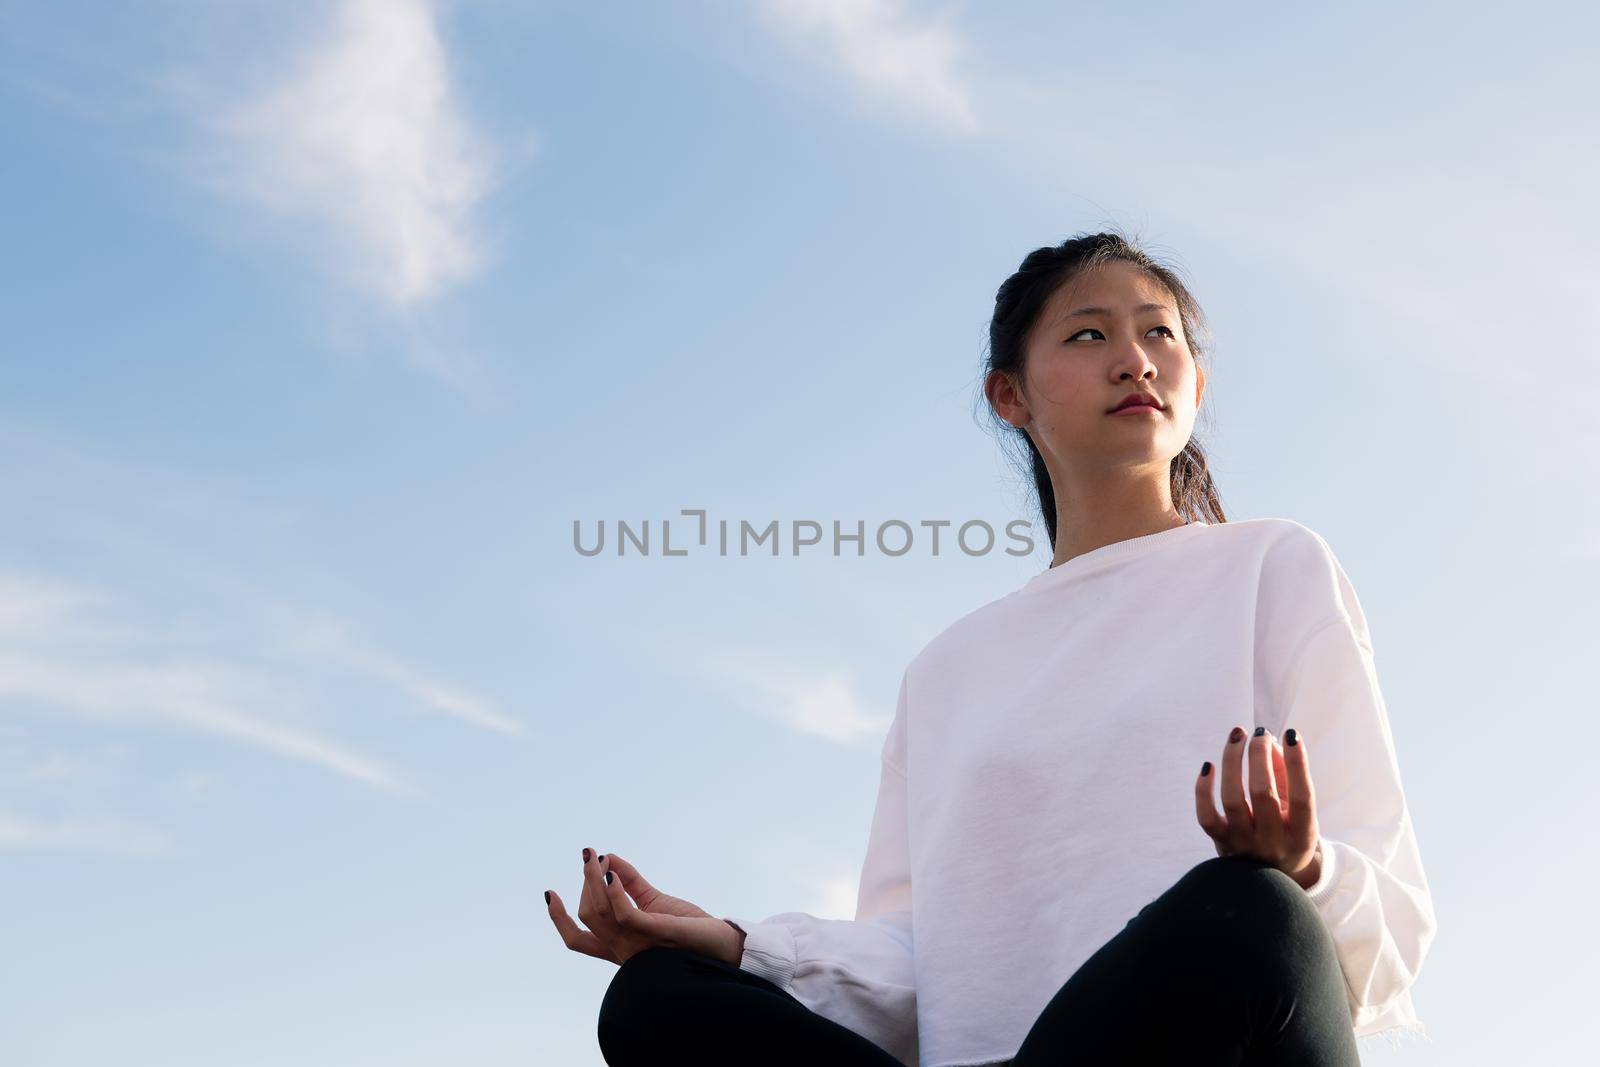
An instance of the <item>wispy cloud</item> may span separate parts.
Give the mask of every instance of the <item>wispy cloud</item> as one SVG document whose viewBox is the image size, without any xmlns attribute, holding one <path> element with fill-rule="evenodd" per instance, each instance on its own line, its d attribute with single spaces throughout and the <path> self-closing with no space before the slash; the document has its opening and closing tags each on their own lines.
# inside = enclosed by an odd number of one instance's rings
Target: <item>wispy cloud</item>
<svg viewBox="0 0 1600 1067">
<path fill-rule="evenodd" d="M 968 88 L 961 81 L 955 69 L 965 48 L 959 33 L 950 24 L 948 12 L 918 17 L 907 12 L 901 0 L 766 0 L 763 9 L 772 25 L 803 47 L 819 46 L 865 91 L 910 109 L 953 130 L 965 133 L 977 130 L 978 121 Z"/>
<path fill-rule="evenodd" d="M 341 0 L 319 39 L 285 62 L 287 77 L 248 98 L 217 106 L 217 113 L 202 117 L 218 138 L 198 177 L 219 193 L 256 203 L 307 222 L 329 238 L 324 249 L 366 289 L 399 308 L 416 304 L 477 273 L 488 256 L 471 220 L 475 207 L 492 187 L 497 164 L 494 145 L 468 121 L 459 102 L 433 8 L 424 0 Z"/>
<path fill-rule="evenodd" d="M 190 663 L 150 666 L 84 658 L 59 659 L 41 656 L 4 656 L 0 658 L 0 700 L 35 701 L 89 715 L 109 719 L 131 718 L 158 721 L 232 738 L 296 760 L 316 764 L 368 785 L 394 790 L 403 788 L 397 777 L 380 765 L 306 731 L 279 724 L 244 710 L 239 704 L 247 681 L 216 665 Z"/>
<path fill-rule="evenodd" d="M 796 732 L 846 746 L 884 735 L 893 717 L 889 711 L 874 711 L 861 699 L 847 675 L 836 671 L 806 672 L 795 669 L 789 661 L 752 648 L 727 646 L 681 638 L 667 640 L 657 637 L 640 647 L 641 654 L 654 657 L 665 668 L 724 693 L 728 699 L 779 721 Z"/>
<path fill-rule="evenodd" d="M 31 742 L 26 732 L 16 726 L 0 734 L 0 789 L 21 789 L 31 793 L 50 791 L 70 791 L 78 794 L 97 791 L 116 779 L 117 770 L 114 764 L 121 761 L 123 754 L 116 746 L 107 746 L 93 754 L 81 751 L 67 751 L 53 747 L 42 749 Z"/>
<path fill-rule="evenodd" d="M 811 906 L 805 909 L 812 914 L 823 918 L 854 919 L 857 903 L 859 877 L 852 875 L 839 875 L 822 880 L 817 891 L 817 898 Z"/>
<path fill-rule="evenodd" d="M 350 668 L 370 675 L 395 686 L 415 700 L 439 712 L 475 726 L 510 736 L 522 736 L 525 728 L 521 722 L 501 712 L 488 700 L 425 676 L 404 662 L 361 645 L 351 637 L 347 626 L 330 619 L 315 619 L 296 627 L 291 643 L 300 652 L 328 657 Z"/>
<path fill-rule="evenodd" d="M 0 849 L 32 848 L 101 851 L 137 855 L 152 855 L 167 851 L 168 843 L 165 837 L 151 830 L 119 822 L 71 822 L 43 823 L 0 812 Z"/>
<path fill-rule="evenodd" d="M 0 604 L 6 605 L 0 631 L 7 634 L 8 651 L 0 657 L 0 702 L 21 702 L 47 705 L 90 717 L 155 722 L 226 737 L 299 761 L 314 764 L 370 786 L 398 791 L 407 789 L 392 771 L 307 730 L 273 719 L 273 711 L 292 703 L 271 679 L 231 666 L 168 656 L 165 662 L 151 663 L 148 653 L 122 648 L 95 635 L 124 632 L 86 616 L 92 607 L 110 604 L 109 598 L 89 589 L 29 575 L 0 574 Z"/>
<path fill-rule="evenodd" d="M 321 594 L 281 571 L 267 575 L 239 566 L 238 559 L 256 559 L 260 543 L 283 539 L 292 517 L 192 479 L 95 459 L 70 449 L 52 450 L 30 435 L 0 430 L 1 466 L 20 510 L 61 541 L 86 538 L 107 579 L 82 579 L 40 567 L 0 566 L 0 728 L 10 722 L 41 747 L 77 757 L 104 724 L 119 738 L 133 728 L 212 736 L 260 753 L 313 766 L 366 786 L 410 795 L 417 792 L 405 768 L 386 763 L 369 750 L 374 731 L 392 739 L 394 721 L 383 712 L 419 707 L 502 740 L 524 737 L 528 726 L 475 688 L 363 637 L 362 628 L 323 606 Z M 38 751 L 25 761 L 0 733 L 0 783 L 26 775 L 34 793 L 59 776 L 34 768 L 45 762 Z M 38 733 L 33 723 L 66 717 L 95 726 L 88 734 Z"/>
<path fill-rule="evenodd" d="M 767 686 L 767 692 L 773 700 L 773 709 L 798 732 L 845 744 L 876 736 L 888 728 L 890 718 L 886 715 L 875 715 L 868 711 L 850 683 L 843 675 L 831 673 L 818 678 L 794 679 L 786 686 Z"/>
<path fill-rule="evenodd" d="M 81 637 L 92 631 L 83 622 L 85 611 L 102 603 L 101 597 L 83 588 L 69 586 L 27 575 L 0 573 L 0 636 L 24 636 L 48 633 L 58 637 Z"/>
</svg>

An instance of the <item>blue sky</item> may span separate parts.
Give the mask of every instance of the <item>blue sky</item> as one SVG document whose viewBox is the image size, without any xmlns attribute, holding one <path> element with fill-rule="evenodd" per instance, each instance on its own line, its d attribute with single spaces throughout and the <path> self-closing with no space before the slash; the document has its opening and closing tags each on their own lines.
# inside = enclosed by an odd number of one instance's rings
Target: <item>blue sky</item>
<svg viewBox="0 0 1600 1067">
<path fill-rule="evenodd" d="M 0 1059 L 20 1064 L 599 1064 L 593 1020 L 613 965 L 565 950 L 544 912 L 544 888 L 577 901 L 581 847 L 622 853 L 659 885 L 720 915 L 851 914 L 882 740 L 903 666 L 935 633 L 1047 565 L 1042 523 L 1032 555 L 579 556 L 572 522 L 663 520 L 697 507 L 735 523 L 1034 519 L 1025 488 L 973 412 L 993 291 L 1030 249 L 1115 224 L 1185 270 L 1217 336 L 1201 436 L 1231 518 L 1290 516 L 1326 537 L 1361 593 L 1441 931 L 1413 997 L 1436 1044 L 1367 1052 L 1368 1063 L 1570 1062 L 1599 1040 L 1582 946 L 1595 946 L 1593 789 L 1581 759 L 1596 741 L 1594 610 L 1600 569 L 1600 364 L 1594 330 L 1599 173 L 1591 7 L 1352 4 L 1318 10 L 820 2 L 569 5 L 500 2 L 0 4 L 0 245 L 0 486 Z"/>
</svg>

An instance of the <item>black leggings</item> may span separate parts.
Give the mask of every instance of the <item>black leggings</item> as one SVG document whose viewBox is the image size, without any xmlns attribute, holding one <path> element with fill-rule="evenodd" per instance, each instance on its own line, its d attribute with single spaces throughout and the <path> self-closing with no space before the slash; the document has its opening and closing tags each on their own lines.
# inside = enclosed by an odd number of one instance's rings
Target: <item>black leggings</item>
<svg viewBox="0 0 1600 1067">
<path fill-rule="evenodd" d="M 1313 904 L 1289 876 L 1260 860 L 1235 856 L 1202 861 L 1142 910 L 1066 979 L 1038 1017 L 1011 1063 L 1018 1067 L 1146 1064 L 1360 1067 L 1345 987 L 1333 942 Z M 769 980 L 684 948 L 653 947 L 628 958 L 614 975 L 601 1005 L 597 1030 L 601 1052 L 610 1067 L 640 1067 L 674 1060 L 707 1065 L 819 1064 L 894 1067 L 899 1061 L 864 1037 L 814 1012 Z"/>
</svg>

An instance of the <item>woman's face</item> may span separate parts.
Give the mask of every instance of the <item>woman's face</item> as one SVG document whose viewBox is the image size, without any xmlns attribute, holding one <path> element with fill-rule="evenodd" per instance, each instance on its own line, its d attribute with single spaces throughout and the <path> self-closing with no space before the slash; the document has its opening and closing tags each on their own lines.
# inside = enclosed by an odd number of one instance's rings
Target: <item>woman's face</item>
<svg viewBox="0 0 1600 1067">
<path fill-rule="evenodd" d="M 1167 465 L 1189 442 L 1204 383 L 1189 349 L 1175 301 L 1165 287 L 1131 264 L 1115 261 L 1081 275 L 1056 291 L 1042 310 L 1028 341 L 1022 402 L 1031 436 L 1052 469 L 1093 474 L 1140 464 Z M 1153 393 L 1163 408 L 1115 415 L 1111 411 L 1130 391 Z"/>
</svg>

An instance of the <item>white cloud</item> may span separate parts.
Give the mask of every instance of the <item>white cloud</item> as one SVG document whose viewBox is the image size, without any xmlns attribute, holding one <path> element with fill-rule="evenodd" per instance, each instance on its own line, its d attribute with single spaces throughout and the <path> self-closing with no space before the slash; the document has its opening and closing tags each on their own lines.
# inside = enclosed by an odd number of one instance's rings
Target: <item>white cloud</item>
<svg viewBox="0 0 1600 1067">
<path fill-rule="evenodd" d="M 35 848 L 103 851 L 137 855 L 150 855 L 167 851 L 168 843 L 163 836 L 150 830 L 118 822 L 85 823 L 65 822 L 45 824 L 0 812 L 0 848 Z"/>
<path fill-rule="evenodd" d="M 669 640 L 657 635 L 641 645 L 641 652 L 654 658 L 666 669 L 722 691 L 730 699 L 780 721 L 798 733 L 845 745 L 884 737 L 892 719 L 892 713 L 871 711 L 845 674 L 836 671 L 806 672 L 793 668 L 791 659 L 768 655 L 756 648 L 734 647 L 679 636 Z"/>
<path fill-rule="evenodd" d="M 190 796 L 196 796 L 210 790 L 220 778 L 215 772 L 199 770 L 192 770 L 184 773 L 173 783 L 174 788 L 181 793 Z"/>
<path fill-rule="evenodd" d="M 29 751 L 28 747 L 10 738 L 0 739 L 0 789 L 15 787 L 34 789 L 41 787 L 66 787 L 82 789 L 86 786 L 99 786 L 112 778 L 112 772 L 106 766 L 81 754 L 54 749 L 47 752 Z"/>
<path fill-rule="evenodd" d="M 972 132 L 979 126 L 969 93 L 954 71 L 964 44 L 945 14 L 918 20 L 907 14 L 900 0 L 768 0 L 763 8 L 772 24 L 802 45 L 820 42 L 843 69 L 866 91 L 901 104 L 959 132 Z"/>
<path fill-rule="evenodd" d="M 98 605 L 101 598 L 86 590 L 40 579 L 36 577 L 11 574 L 0 574 L 0 637 L 22 637 L 38 633 L 41 629 L 58 634 L 65 632 L 82 633 L 80 622 L 83 610 Z"/>
<path fill-rule="evenodd" d="M 322 247 L 366 289 L 398 307 L 420 302 L 480 271 L 487 255 L 472 227 L 472 211 L 494 183 L 494 146 L 471 126 L 460 107 L 432 7 L 424 0 L 342 0 L 318 41 L 286 62 L 287 77 L 248 99 L 227 105 L 205 119 L 219 138 L 213 158 L 202 166 L 201 179 L 219 193 L 252 201 L 311 224 L 314 236 L 333 238 Z"/>
<path fill-rule="evenodd" d="M 63 658 L 0 656 L 0 700 L 42 702 L 100 718 L 129 718 L 161 721 L 235 739 L 299 761 L 316 764 L 368 785 L 393 790 L 402 789 L 401 783 L 384 767 L 303 730 L 279 724 L 241 709 L 244 685 L 226 669 L 207 664 L 144 665 L 114 662 L 86 657 Z"/>
<path fill-rule="evenodd" d="M 521 736 L 524 732 L 523 723 L 497 710 L 490 701 L 441 682 L 425 677 L 408 665 L 391 657 L 359 645 L 349 635 L 347 627 L 327 619 L 317 619 L 296 627 L 291 642 L 298 651 L 330 657 L 350 668 L 364 672 L 394 685 L 422 704 L 472 725 L 510 736 Z"/>
<path fill-rule="evenodd" d="M 791 726 L 802 733 L 845 744 L 882 734 L 889 726 L 889 717 L 868 712 L 848 681 L 840 674 L 829 674 L 820 678 L 796 680 L 785 688 L 769 687 L 768 691 L 775 699 L 774 707 Z"/>
<path fill-rule="evenodd" d="M 853 919 L 856 913 L 859 880 L 857 876 L 841 875 L 823 880 L 818 888 L 817 900 L 805 911 L 822 918 Z"/>
<path fill-rule="evenodd" d="M 401 792 L 405 787 L 389 769 L 301 728 L 273 720 L 274 710 L 291 703 L 272 679 L 215 663 L 175 660 L 151 665 L 148 652 L 119 647 L 119 642 L 105 640 L 105 634 L 126 634 L 127 630 L 101 624 L 91 612 L 111 602 L 99 592 L 35 576 L 0 573 L 0 632 L 7 635 L 7 652 L 0 656 L 0 702 L 41 703 L 91 717 L 164 723 L 230 738 L 299 761 L 314 764 L 370 786 Z"/>
</svg>

